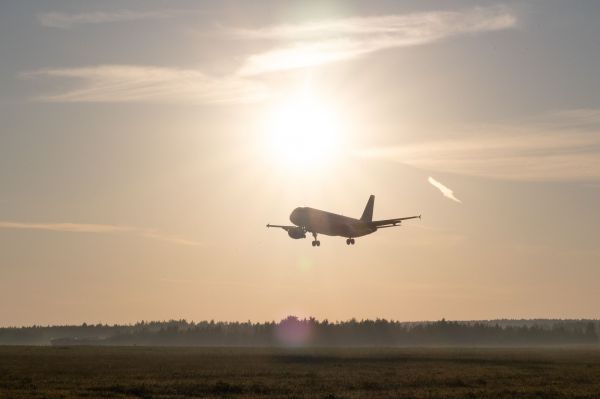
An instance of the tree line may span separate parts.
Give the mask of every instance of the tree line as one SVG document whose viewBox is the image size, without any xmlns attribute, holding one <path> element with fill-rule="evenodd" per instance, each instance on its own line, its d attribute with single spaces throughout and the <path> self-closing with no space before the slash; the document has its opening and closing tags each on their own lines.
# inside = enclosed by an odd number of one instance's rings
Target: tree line
<svg viewBox="0 0 600 399">
<path fill-rule="evenodd" d="M 300 319 L 292 315 L 278 322 L 228 322 L 175 320 L 156 322 L 141 322 L 131 325 L 84 324 L 75 326 L 40 326 L 9 328 L 0 328 L 0 345 L 132 345 L 165 346 L 373 346 L 516 346 L 599 344 L 599 320 L 529 320 L 463 321 L 402 322 L 379 319 L 374 320 L 320 321 L 313 318 Z"/>
</svg>

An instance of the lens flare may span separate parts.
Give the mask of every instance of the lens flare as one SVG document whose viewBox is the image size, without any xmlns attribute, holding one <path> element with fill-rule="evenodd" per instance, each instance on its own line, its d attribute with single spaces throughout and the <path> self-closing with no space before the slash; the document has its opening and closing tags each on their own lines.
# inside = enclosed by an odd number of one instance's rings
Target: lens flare
<svg viewBox="0 0 600 399">
<path fill-rule="evenodd" d="M 289 316 L 277 325 L 275 334 L 279 342 L 287 346 L 302 346 L 309 343 L 312 335 L 313 327 L 313 322 L 310 320 L 300 320 L 294 316 Z"/>
</svg>

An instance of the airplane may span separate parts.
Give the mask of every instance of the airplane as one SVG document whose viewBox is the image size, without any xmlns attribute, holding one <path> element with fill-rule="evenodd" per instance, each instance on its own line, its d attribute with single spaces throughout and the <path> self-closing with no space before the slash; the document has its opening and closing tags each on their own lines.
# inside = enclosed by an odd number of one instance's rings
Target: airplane
<svg viewBox="0 0 600 399">
<path fill-rule="evenodd" d="M 290 221 L 295 225 L 278 225 L 266 224 L 267 228 L 273 227 L 280 228 L 286 231 L 291 238 L 296 239 L 301 239 L 306 238 L 306 233 L 311 233 L 313 237 L 312 246 L 316 247 L 320 246 L 320 242 L 317 238 L 317 234 L 346 237 L 346 245 L 355 245 L 355 238 L 367 235 L 373 233 L 379 229 L 400 226 L 402 221 L 412 219 L 421 218 L 422 215 L 382 220 L 373 221 L 373 213 L 375 196 L 371 194 L 360 219 L 353 218 L 308 207 L 299 207 L 294 209 L 290 215 Z"/>
</svg>

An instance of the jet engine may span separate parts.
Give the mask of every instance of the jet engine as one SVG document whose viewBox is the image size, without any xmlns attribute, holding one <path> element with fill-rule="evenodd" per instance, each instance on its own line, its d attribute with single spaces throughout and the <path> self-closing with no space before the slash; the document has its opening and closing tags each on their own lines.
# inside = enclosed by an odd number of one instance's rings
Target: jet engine
<svg viewBox="0 0 600 399">
<path fill-rule="evenodd" d="M 306 238 L 306 233 L 302 228 L 298 227 L 297 228 L 289 229 L 288 232 L 289 237 L 290 237 L 293 239 L 299 239 Z"/>
</svg>

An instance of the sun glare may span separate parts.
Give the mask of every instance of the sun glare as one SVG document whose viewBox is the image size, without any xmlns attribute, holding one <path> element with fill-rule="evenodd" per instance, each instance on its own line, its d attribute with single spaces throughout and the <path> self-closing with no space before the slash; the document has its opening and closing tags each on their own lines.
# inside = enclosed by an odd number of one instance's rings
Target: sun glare
<svg viewBox="0 0 600 399">
<path fill-rule="evenodd" d="M 297 170 L 322 166 L 330 163 L 338 156 L 342 143 L 340 139 L 341 122 L 333 108 L 325 102 L 310 95 L 303 95 L 284 102 L 270 110 L 268 126 L 268 148 L 278 163 L 288 168 L 292 168 Z"/>
</svg>

